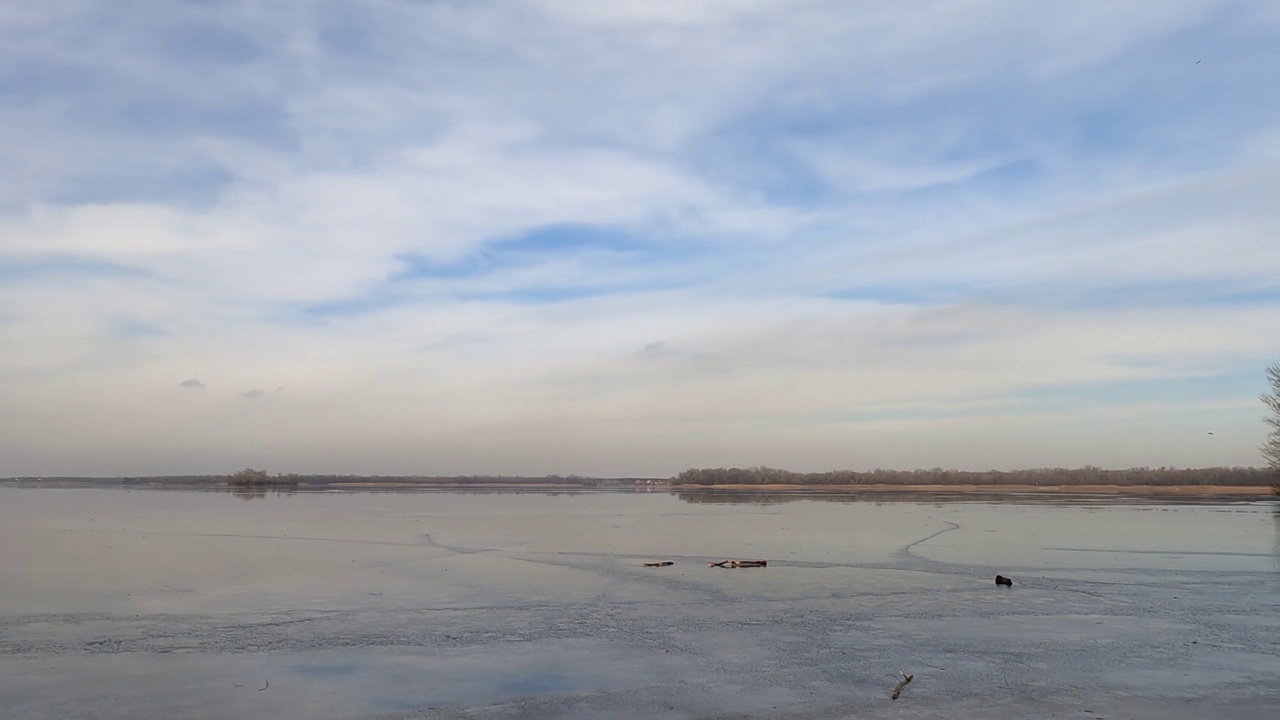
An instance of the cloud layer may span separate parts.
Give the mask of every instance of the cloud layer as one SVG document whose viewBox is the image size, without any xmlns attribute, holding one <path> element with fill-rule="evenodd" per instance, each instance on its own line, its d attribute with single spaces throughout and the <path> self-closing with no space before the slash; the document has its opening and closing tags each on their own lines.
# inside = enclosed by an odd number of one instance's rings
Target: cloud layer
<svg viewBox="0 0 1280 720">
<path fill-rule="evenodd" d="M 668 474 L 695 465 L 771 464 L 795 469 L 1258 464 L 1263 368 L 1280 355 L 1280 99 L 1280 19 L 1267 2 L 1172 2 L 1116 8 L 1042 3 L 656 2 L 369 2 L 351 7 L 302 1 L 169 3 L 138 14 L 96 4 L 15 2 L 0 17 L 0 474 L 218 472 L 248 466 L 315 472 Z"/>
</svg>

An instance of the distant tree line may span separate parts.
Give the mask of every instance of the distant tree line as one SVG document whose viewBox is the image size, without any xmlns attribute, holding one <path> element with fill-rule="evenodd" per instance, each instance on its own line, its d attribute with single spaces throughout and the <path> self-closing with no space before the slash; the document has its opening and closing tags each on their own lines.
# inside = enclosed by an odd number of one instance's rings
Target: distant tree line
<svg viewBox="0 0 1280 720">
<path fill-rule="evenodd" d="M 299 484 L 300 476 L 293 474 L 282 474 L 270 475 L 265 471 L 246 468 L 233 474 L 227 478 L 227 484 L 234 487 L 295 487 Z"/>
<path fill-rule="evenodd" d="M 801 473 L 766 467 L 689 469 L 668 480 L 673 487 L 732 485 L 794 485 L 819 486 L 897 485 L 906 487 L 922 485 L 983 486 L 1016 485 L 1045 486 L 1091 485 L 1144 486 L 1275 486 L 1280 493 L 1280 471 L 1269 468 L 1227 467 L 1185 469 L 1163 467 L 1110 470 L 1089 466 L 1081 468 L 1049 468 L 1003 471 L 967 471 L 939 469 L 851 471 L 845 470 L 814 473 Z M 570 486 L 586 488 L 628 487 L 641 478 L 595 478 L 576 475 L 520 476 L 484 475 L 450 476 L 402 475 L 383 476 L 275 474 L 248 468 L 230 475 L 201 475 L 104 478 L 98 477 L 24 477 L 0 479 L 0 483 L 45 485 L 197 488 L 215 486 L 238 488 L 323 488 L 330 485 L 355 484 L 393 489 L 397 485 L 541 486 Z"/>
<path fill-rule="evenodd" d="M 348 483 L 387 485 L 562 485 L 582 487 L 600 487 L 633 483 L 634 479 L 607 479 L 573 475 L 524 476 L 484 475 L 434 476 L 418 475 L 356 475 L 352 474 L 316 475 L 291 474 L 283 475 L 269 475 L 264 471 L 247 469 L 238 472 L 226 479 L 227 484 L 241 486 L 274 485 L 287 484 L 317 487 Z"/>
<path fill-rule="evenodd" d="M 88 476 L 28 476 L 0 478 L 0 483 L 43 485 L 51 485 L 198 488 L 213 486 L 248 487 L 278 487 L 301 486 L 320 488 L 335 484 L 350 483 L 393 486 L 398 485 L 536 485 L 596 488 L 630 486 L 638 480 L 647 480 L 653 478 L 599 478 L 576 475 L 516 476 L 500 475 L 458 475 L 454 476 L 422 475 L 270 474 L 263 470 L 247 468 L 230 475 L 179 475 L 102 477 Z"/>
<path fill-rule="evenodd" d="M 445 476 L 411 475 L 302 475 L 301 478 L 304 483 L 312 485 L 324 485 L 338 483 L 417 484 L 458 484 L 497 485 L 501 484 L 514 485 L 570 485 L 588 487 L 593 487 L 623 481 L 594 478 L 577 475 L 516 476 L 496 475 L 467 475 Z"/>
<path fill-rule="evenodd" d="M 1163 467 L 1155 468 L 1145 467 L 1116 470 L 1087 466 L 1082 468 L 1047 468 L 1005 471 L 965 471 L 941 469 L 851 471 L 847 470 L 812 473 L 801 473 L 768 467 L 692 469 L 680 473 L 671 481 L 673 485 L 905 485 L 1020 485 L 1043 486 L 1092 485 L 1142 486 L 1270 486 L 1276 483 L 1276 473 L 1268 468 L 1226 467 L 1186 469 Z"/>
</svg>

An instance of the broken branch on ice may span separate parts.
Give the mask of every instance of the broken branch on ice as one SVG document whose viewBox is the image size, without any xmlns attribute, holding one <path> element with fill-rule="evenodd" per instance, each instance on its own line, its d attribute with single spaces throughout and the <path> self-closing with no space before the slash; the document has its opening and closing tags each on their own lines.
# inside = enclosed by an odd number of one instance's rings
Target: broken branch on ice
<svg viewBox="0 0 1280 720">
<path fill-rule="evenodd" d="M 899 672 L 902 678 L 894 688 L 891 695 L 891 699 L 895 700 L 899 698 L 901 692 L 909 682 L 913 681 L 914 675 L 908 675 L 901 671 Z"/>
</svg>

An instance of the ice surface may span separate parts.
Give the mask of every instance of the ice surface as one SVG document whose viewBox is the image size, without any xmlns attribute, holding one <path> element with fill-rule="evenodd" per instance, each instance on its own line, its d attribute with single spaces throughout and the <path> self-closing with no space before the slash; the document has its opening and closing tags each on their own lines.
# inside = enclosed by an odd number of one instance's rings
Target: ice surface
<svg viewBox="0 0 1280 720">
<path fill-rule="evenodd" d="M 963 502 L 800 499 L 766 504 L 689 502 L 666 493 L 303 493 L 246 500 L 220 493 L 0 488 L 0 718 L 863 718 L 1280 718 L 1280 516 L 1271 502 Z M 768 558 L 764 569 L 708 569 L 707 560 Z M 899 669 L 916 676 L 898 701 L 888 700 Z M 996 571 L 1015 578 L 1012 589 L 993 585 Z M 644 568 L 645 560 L 675 560 L 672 567 Z"/>
</svg>

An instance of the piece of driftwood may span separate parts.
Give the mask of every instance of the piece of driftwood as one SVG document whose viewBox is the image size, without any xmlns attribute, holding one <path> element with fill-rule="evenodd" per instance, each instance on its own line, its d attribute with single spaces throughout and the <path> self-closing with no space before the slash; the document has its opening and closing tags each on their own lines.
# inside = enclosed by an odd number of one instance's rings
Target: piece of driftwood
<svg viewBox="0 0 1280 720">
<path fill-rule="evenodd" d="M 1011 578 L 1006 577 L 998 574 L 995 578 L 995 584 L 998 586 L 1006 586 L 1011 587 L 1013 583 L 1012 582 Z"/>
<path fill-rule="evenodd" d="M 258 689 L 259 692 L 263 691 L 269 688 L 269 680 L 266 680 L 265 683 L 264 687 Z"/>
<path fill-rule="evenodd" d="M 726 560 L 718 562 L 709 562 L 707 566 L 712 567 L 735 568 L 760 567 L 767 567 L 767 560 Z"/>
<path fill-rule="evenodd" d="M 647 562 L 643 563 L 643 567 L 663 567 L 675 565 L 673 561 L 660 561 L 658 562 Z"/>
<path fill-rule="evenodd" d="M 902 678 L 894 688 L 891 695 L 891 699 L 895 700 L 899 698 L 900 694 L 907 684 L 909 684 L 913 679 L 915 675 L 908 675 L 901 671 L 899 672 Z"/>
</svg>

